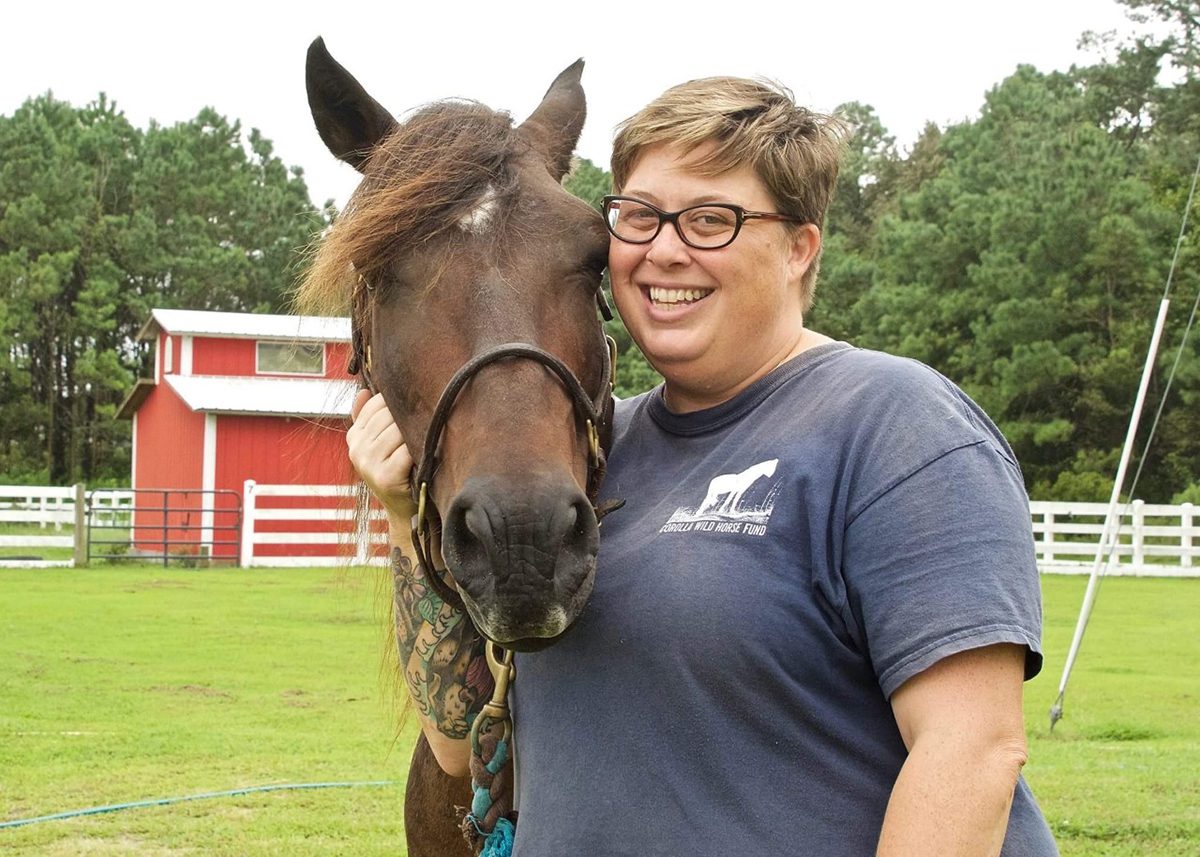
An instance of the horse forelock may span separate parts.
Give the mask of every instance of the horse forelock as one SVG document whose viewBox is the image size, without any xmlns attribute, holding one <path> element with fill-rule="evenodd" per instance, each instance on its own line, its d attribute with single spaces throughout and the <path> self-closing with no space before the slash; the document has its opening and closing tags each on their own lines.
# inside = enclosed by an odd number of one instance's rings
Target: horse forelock
<svg viewBox="0 0 1200 857">
<path fill-rule="evenodd" d="M 518 135 L 510 116 L 473 101 L 438 101 L 417 111 L 376 147 L 367 164 L 364 179 L 341 214 L 316 246 L 311 265 L 297 292 L 296 302 L 300 311 L 344 315 L 355 291 L 364 281 L 375 285 L 380 273 L 405 253 L 452 229 L 479 234 L 486 227 L 494 227 L 511 200 L 518 177 L 511 161 L 518 150 Z"/>
</svg>

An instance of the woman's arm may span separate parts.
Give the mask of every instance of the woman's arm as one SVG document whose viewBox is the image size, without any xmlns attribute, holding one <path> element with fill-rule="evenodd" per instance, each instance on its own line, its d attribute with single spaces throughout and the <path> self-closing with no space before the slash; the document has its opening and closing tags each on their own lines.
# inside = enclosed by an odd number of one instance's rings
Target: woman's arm
<svg viewBox="0 0 1200 857">
<path fill-rule="evenodd" d="M 1000 643 L 951 655 L 905 682 L 891 697 L 894 714 L 909 755 L 894 786 L 886 812 L 877 854 L 881 857 L 936 854 L 944 857 L 998 855 L 1003 843 L 1017 779 L 1027 756 L 1022 707 L 1025 652 L 1022 646 Z"/>
<path fill-rule="evenodd" d="M 347 440 L 350 461 L 386 511 L 389 523 L 394 590 L 396 635 L 400 665 L 423 731 L 440 766 L 451 776 L 468 776 L 470 722 L 490 696 L 492 680 L 486 664 L 481 637 L 463 612 L 444 602 L 422 576 L 411 542 L 410 520 L 417 511 L 409 488 L 413 459 L 381 395 L 360 391 L 355 400 Z"/>
</svg>

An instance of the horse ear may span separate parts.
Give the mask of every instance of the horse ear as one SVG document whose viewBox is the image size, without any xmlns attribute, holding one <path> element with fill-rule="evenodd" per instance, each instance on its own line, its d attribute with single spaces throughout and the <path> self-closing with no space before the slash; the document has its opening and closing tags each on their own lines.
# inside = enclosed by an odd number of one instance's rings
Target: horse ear
<svg viewBox="0 0 1200 857">
<path fill-rule="evenodd" d="M 520 131 L 545 158 L 548 170 L 556 180 L 560 180 L 570 167 L 570 160 L 583 126 L 586 114 L 586 105 L 584 92 L 580 82 L 584 61 L 579 59 L 557 76 L 538 107 L 520 127 Z"/>
<path fill-rule="evenodd" d="M 320 137 L 335 156 L 362 172 L 373 148 L 396 127 L 397 123 L 390 113 L 371 97 L 353 76 L 329 54 L 322 38 L 317 37 L 308 48 L 306 64 L 306 85 L 309 104 Z"/>
</svg>

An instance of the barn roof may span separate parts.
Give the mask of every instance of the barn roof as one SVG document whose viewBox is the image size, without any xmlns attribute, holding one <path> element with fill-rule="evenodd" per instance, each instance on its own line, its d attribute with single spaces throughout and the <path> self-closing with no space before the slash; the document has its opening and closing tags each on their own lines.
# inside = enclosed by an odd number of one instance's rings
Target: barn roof
<svg viewBox="0 0 1200 857">
<path fill-rule="evenodd" d="M 152 340 L 161 330 L 173 335 L 195 335 L 227 338 L 276 339 L 291 339 L 305 341 L 349 341 L 351 336 L 349 318 L 313 316 L 223 312 L 158 308 L 152 310 L 151 316 L 138 334 L 140 340 Z"/>
<path fill-rule="evenodd" d="M 168 375 L 163 377 L 189 408 L 198 412 L 309 417 L 347 417 L 358 385 L 348 380 L 307 379 L 236 376 Z"/>
</svg>

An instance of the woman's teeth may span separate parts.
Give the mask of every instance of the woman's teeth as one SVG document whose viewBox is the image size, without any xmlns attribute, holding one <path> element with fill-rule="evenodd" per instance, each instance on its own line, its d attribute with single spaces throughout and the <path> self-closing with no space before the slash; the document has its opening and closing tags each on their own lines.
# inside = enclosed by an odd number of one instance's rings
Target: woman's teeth
<svg viewBox="0 0 1200 857">
<path fill-rule="evenodd" d="M 648 289 L 651 301 L 657 304 L 672 304 L 696 302 L 707 296 L 712 290 L 690 289 L 671 289 L 653 286 Z"/>
</svg>

